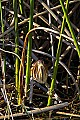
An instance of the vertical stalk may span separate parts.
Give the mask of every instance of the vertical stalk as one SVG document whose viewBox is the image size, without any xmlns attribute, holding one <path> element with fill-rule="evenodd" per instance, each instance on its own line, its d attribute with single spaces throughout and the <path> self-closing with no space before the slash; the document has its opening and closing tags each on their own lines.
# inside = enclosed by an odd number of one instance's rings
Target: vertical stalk
<svg viewBox="0 0 80 120">
<path fill-rule="evenodd" d="M 4 27 L 2 14 L 2 7 L 1 0 L 0 1 L 0 18 L 1 28 L 2 34 L 4 31 Z"/>
<path fill-rule="evenodd" d="M 21 14 L 23 13 L 23 0 L 19 0 L 19 6 Z"/>
<path fill-rule="evenodd" d="M 62 0 L 60 0 L 60 3 L 62 7 L 63 13 L 64 11 L 64 15 L 66 19 L 66 21 L 67 23 L 72 36 L 73 40 L 74 40 L 74 44 L 78 53 L 79 59 L 80 57 L 80 47 L 77 41 L 76 36 L 74 32 L 70 21 L 65 8 L 63 4 Z"/>
<path fill-rule="evenodd" d="M 53 36 L 51 32 L 50 35 L 51 45 L 52 55 L 54 58 L 54 49 L 53 40 Z M 50 12 L 48 15 L 49 19 L 49 23 L 51 29 L 52 27 L 51 16 Z M 50 0 L 47 0 L 47 4 L 49 7 L 50 9 Z M 54 59 L 52 57 L 52 62 L 54 66 Z"/>
<path fill-rule="evenodd" d="M 80 90 L 80 82 L 79 84 L 80 78 L 80 59 L 79 57 L 79 61 L 78 70 L 77 76 L 77 80 L 79 87 Z M 79 95 L 79 101 L 80 99 L 80 93 Z"/>
<path fill-rule="evenodd" d="M 54 90 L 56 82 L 56 78 L 58 67 L 59 59 L 61 51 L 62 45 L 62 35 L 61 35 L 64 31 L 65 25 L 66 20 L 65 22 L 65 17 L 63 17 L 62 25 L 60 34 L 60 38 L 59 39 L 57 51 L 56 55 L 56 59 L 53 70 L 52 83 L 51 81 L 50 93 L 48 99 L 48 104 L 46 105 L 50 106 L 52 102 L 52 97 Z M 69 0 L 67 0 L 66 3 L 66 10 L 68 5 Z"/>
<path fill-rule="evenodd" d="M 15 28 L 15 53 L 18 54 L 19 54 L 18 47 L 19 44 L 18 39 L 18 23 L 17 10 L 17 0 L 13 0 L 13 6 L 14 12 L 14 16 L 15 26 L 14 24 Z M 18 73 L 19 69 L 19 61 L 17 57 L 16 56 L 15 65 L 15 81 L 16 89 L 18 93 L 18 103 L 19 105 L 20 92 L 20 88 L 19 83 L 18 79 L 19 81 L 19 71 Z"/>
<path fill-rule="evenodd" d="M 28 45 L 27 54 L 27 58 L 26 71 L 26 81 L 25 85 L 28 85 L 26 86 L 25 87 L 25 93 L 26 95 L 27 87 L 29 85 L 30 81 L 30 68 L 31 62 L 31 58 L 32 44 L 32 34 L 30 34 L 28 38 Z M 29 25 L 29 29 L 30 31 L 33 27 L 33 14 L 34 4 L 34 0 L 30 0 L 30 18 Z"/>
<path fill-rule="evenodd" d="M 4 33 L 4 27 L 3 18 L 2 15 L 3 17 L 2 12 L 2 7 L 1 0 L 0 1 L 0 17 L 1 29 L 2 33 Z M 5 77 L 6 67 L 6 63 L 5 54 L 3 54 L 3 71 L 2 69 L 3 73 L 3 83 L 5 89 Z M 3 42 L 3 50 L 5 48 L 4 43 L 4 37 L 2 38 Z"/>
</svg>

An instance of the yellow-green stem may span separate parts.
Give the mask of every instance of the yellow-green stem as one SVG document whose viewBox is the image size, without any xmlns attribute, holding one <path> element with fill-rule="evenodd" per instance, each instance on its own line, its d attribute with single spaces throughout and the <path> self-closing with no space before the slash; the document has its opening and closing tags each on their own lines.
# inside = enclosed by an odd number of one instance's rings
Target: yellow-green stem
<svg viewBox="0 0 80 120">
<path fill-rule="evenodd" d="M 65 25 L 66 20 L 65 22 L 65 17 L 63 17 L 62 27 L 61 28 L 60 36 L 59 40 L 58 45 L 56 56 L 56 60 L 54 66 L 52 80 L 50 90 L 49 96 L 48 99 L 48 104 L 46 105 L 50 106 L 52 103 L 52 97 L 54 93 L 54 90 L 56 82 L 56 78 L 58 67 L 59 59 L 61 51 L 62 45 L 62 35 L 61 35 L 64 31 Z M 66 8 L 67 10 L 68 2 L 70 1 L 67 0 L 66 4 Z"/>
<path fill-rule="evenodd" d="M 18 47 L 19 43 L 18 38 L 18 22 L 17 9 L 17 0 L 13 0 L 13 6 L 14 12 L 14 16 L 15 26 L 14 24 L 15 28 L 15 53 L 18 54 L 19 54 Z M 16 90 L 18 93 L 18 97 L 17 95 L 18 99 L 18 104 L 20 104 L 20 90 L 19 77 L 19 60 L 16 56 L 15 65 L 15 80 Z"/>
<path fill-rule="evenodd" d="M 72 36 L 73 40 L 74 40 L 74 44 L 78 53 L 79 59 L 80 57 L 80 46 L 77 41 L 76 36 L 74 32 L 70 21 L 65 8 L 63 4 L 63 0 L 60 0 L 60 3 L 62 7 L 63 13 L 64 11 L 64 17 L 65 15 L 66 21 L 67 23 Z"/>
<path fill-rule="evenodd" d="M 23 12 L 23 0 L 19 0 L 19 4 L 21 15 Z"/>
<path fill-rule="evenodd" d="M 32 34 L 30 34 L 28 38 L 28 45 L 27 54 L 27 58 L 26 71 L 26 85 L 28 85 L 24 87 L 26 87 L 29 85 L 30 79 L 30 71 L 31 59 L 32 45 Z M 34 0 L 30 0 L 30 18 L 29 25 L 29 29 L 30 31 L 33 27 L 33 12 L 34 4 Z M 26 90 L 26 92 L 27 92 L 27 91 Z"/>
</svg>

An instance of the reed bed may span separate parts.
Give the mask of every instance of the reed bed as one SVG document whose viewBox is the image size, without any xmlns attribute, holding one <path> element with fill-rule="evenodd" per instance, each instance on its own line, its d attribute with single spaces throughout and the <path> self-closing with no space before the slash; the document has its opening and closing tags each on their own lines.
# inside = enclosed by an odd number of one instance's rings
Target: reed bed
<svg viewBox="0 0 80 120">
<path fill-rule="evenodd" d="M 79 108 L 80 100 L 80 84 L 79 86 L 80 80 L 80 21 L 79 17 L 80 15 L 80 11 L 79 7 L 80 3 L 79 1 L 71 1 L 67 0 L 63 1 L 61 0 L 57 1 L 43 0 L 15 0 L 11 1 L 5 0 L 0 1 L 0 109 L 0 119 L 8 118 L 9 119 L 49 119 L 62 119 L 60 120 L 69 119 L 79 119 L 80 115 L 80 106 Z"/>
</svg>

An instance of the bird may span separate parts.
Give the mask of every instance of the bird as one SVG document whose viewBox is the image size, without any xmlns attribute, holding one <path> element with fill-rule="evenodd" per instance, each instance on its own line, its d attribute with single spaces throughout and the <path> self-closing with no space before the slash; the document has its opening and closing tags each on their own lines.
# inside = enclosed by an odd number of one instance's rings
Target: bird
<svg viewBox="0 0 80 120">
<path fill-rule="evenodd" d="M 47 65 L 45 65 L 43 60 L 39 60 L 35 62 L 34 62 L 31 67 L 31 76 L 34 80 L 38 82 L 38 83 L 45 84 L 47 83 L 48 74 L 48 70 L 46 66 Z"/>
</svg>

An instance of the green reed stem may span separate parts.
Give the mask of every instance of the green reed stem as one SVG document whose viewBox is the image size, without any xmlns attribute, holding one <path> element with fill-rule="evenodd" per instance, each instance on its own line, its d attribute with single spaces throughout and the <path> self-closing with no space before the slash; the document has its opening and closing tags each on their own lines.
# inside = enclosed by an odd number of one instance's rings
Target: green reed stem
<svg viewBox="0 0 80 120">
<path fill-rule="evenodd" d="M 78 53 L 79 59 L 80 57 L 80 47 L 77 41 L 76 36 L 74 32 L 70 21 L 65 8 L 63 4 L 63 0 L 60 0 L 60 3 L 62 7 L 63 13 L 64 11 L 64 15 L 66 19 L 66 21 L 67 23 L 72 36 L 73 40 L 74 40 L 74 44 Z"/>
<path fill-rule="evenodd" d="M 23 12 L 23 0 L 19 0 L 19 4 L 21 15 Z"/>
<path fill-rule="evenodd" d="M 15 52 L 18 56 L 19 53 L 18 48 L 19 43 L 18 38 L 18 22 L 17 9 L 17 0 L 13 0 L 13 6 L 14 12 L 14 16 L 15 26 L 14 24 L 15 28 Z M 19 76 L 19 61 L 17 57 L 16 56 L 15 65 L 15 80 L 16 90 L 18 93 L 18 104 L 20 104 L 20 89 Z"/>
<path fill-rule="evenodd" d="M 30 68 L 31 62 L 31 58 L 32 44 L 32 34 L 30 34 L 28 38 L 28 45 L 27 54 L 27 58 L 26 71 L 26 85 L 28 85 L 24 87 L 26 87 L 29 85 L 30 79 Z M 33 14 L 34 4 L 34 0 L 30 0 L 30 18 L 29 25 L 29 29 L 30 31 L 33 27 Z M 26 90 L 28 89 L 26 88 L 25 88 Z M 26 92 L 26 91 L 25 90 L 25 92 Z"/>
<path fill-rule="evenodd" d="M 46 105 L 50 106 L 52 103 L 52 97 L 53 95 L 56 82 L 56 77 L 58 68 L 59 60 L 60 55 L 62 46 L 62 40 L 63 38 L 61 34 L 64 32 L 65 25 L 66 21 L 65 20 L 65 15 L 63 18 L 62 25 L 61 29 L 60 36 L 59 40 L 58 45 L 56 56 L 56 60 L 54 66 L 52 80 L 50 90 L 49 96 L 48 99 L 48 104 Z M 69 4 L 69 0 L 67 0 L 66 3 L 66 10 Z"/>
</svg>

